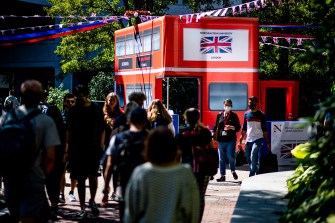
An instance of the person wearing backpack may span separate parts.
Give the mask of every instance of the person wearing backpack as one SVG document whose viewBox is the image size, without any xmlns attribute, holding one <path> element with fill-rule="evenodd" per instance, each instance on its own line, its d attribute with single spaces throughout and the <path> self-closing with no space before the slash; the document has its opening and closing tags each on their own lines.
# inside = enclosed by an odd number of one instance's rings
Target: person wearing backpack
<svg viewBox="0 0 335 223">
<path fill-rule="evenodd" d="M 152 129 L 149 134 L 145 143 L 145 156 L 148 162 L 136 167 L 127 185 L 125 196 L 125 202 L 126 206 L 124 220 L 125 223 L 140 222 L 157 222 L 186 223 L 194 223 L 199 222 L 199 211 L 200 207 L 199 196 L 199 190 L 193 173 L 191 169 L 188 165 L 182 165 L 180 162 L 180 154 L 173 134 L 166 126 L 158 126 L 156 129 Z"/>
<path fill-rule="evenodd" d="M 210 130 L 203 125 L 200 121 L 200 111 L 195 108 L 189 108 L 184 112 L 184 117 L 187 123 L 187 127 L 183 130 L 176 136 L 178 144 L 182 152 L 181 158 L 181 162 L 190 165 L 192 168 L 194 163 L 193 149 L 196 145 L 202 148 L 214 148 L 214 146 Z M 205 195 L 209 181 L 212 176 L 198 172 L 193 169 L 197 182 L 200 192 L 200 213 L 199 211 L 200 216 L 199 218 L 201 223 L 205 205 Z M 218 163 L 215 163 L 216 171 L 218 167 Z"/>
<path fill-rule="evenodd" d="M 12 123 L 19 123 L 22 128 L 26 128 L 20 132 L 22 140 L 30 138 L 31 142 L 20 140 L 16 143 L 19 152 L 16 154 L 17 161 L 11 161 L 10 165 L 16 165 L 20 162 L 18 167 L 8 166 L 9 172 L 4 174 L 5 199 L 11 216 L 14 222 L 30 223 L 33 222 L 46 222 L 48 217 L 46 213 L 48 213 L 48 202 L 45 189 L 46 176 L 53 171 L 55 163 L 55 154 L 56 146 L 61 144 L 55 123 L 52 118 L 40 112 L 38 106 L 42 91 L 42 86 L 40 82 L 36 80 L 27 80 L 21 84 L 21 96 L 22 104 L 18 108 L 7 113 L 1 130 L 1 138 L 6 129 L 10 128 Z M 1 151 L 1 165 L 11 158 L 5 156 L 5 151 Z M 5 147 L 2 143 L 0 151 Z M 14 151 L 13 146 L 10 151 Z M 29 150 L 29 154 L 24 152 Z M 29 137 L 24 136 L 29 135 Z"/>
<path fill-rule="evenodd" d="M 111 177 L 112 173 L 116 175 L 118 180 L 117 187 L 117 195 L 119 202 L 119 215 L 121 223 L 123 220 L 125 204 L 123 200 L 125 193 L 125 189 L 132 173 L 136 166 L 144 163 L 144 158 L 143 154 L 144 146 L 144 142 L 148 132 L 145 127 L 148 121 L 147 118 L 147 114 L 145 110 L 137 106 L 131 113 L 129 122 L 130 126 L 129 130 L 120 133 L 115 135 L 111 138 L 110 143 L 106 151 L 107 159 L 106 163 L 105 178 L 105 183 L 103 193 L 108 195 L 109 189 L 109 184 Z"/>
<path fill-rule="evenodd" d="M 17 98 L 16 96 L 15 98 L 15 91 L 13 90 L 9 90 L 9 94 L 6 98 L 4 102 L 5 106 L 6 105 L 8 104 L 10 109 L 17 108 L 20 104 L 18 99 Z"/>
<path fill-rule="evenodd" d="M 44 90 L 42 94 L 41 100 L 39 105 L 39 109 L 40 109 L 42 113 L 47 115 L 53 119 L 56 125 L 59 137 L 60 137 L 61 143 L 60 145 L 56 147 L 56 152 L 55 167 L 53 171 L 47 176 L 46 185 L 46 189 L 50 203 L 50 220 L 57 220 L 59 197 L 60 186 L 62 178 L 63 173 L 65 168 L 65 162 L 63 161 L 65 148 L 65 144 L 66 132 L 65 127 L 61 113 L 60 109 L 56 106 L 52 104 L 47 103 L 47 99 L 49 94 L 47 90 Z"/>
</svg>

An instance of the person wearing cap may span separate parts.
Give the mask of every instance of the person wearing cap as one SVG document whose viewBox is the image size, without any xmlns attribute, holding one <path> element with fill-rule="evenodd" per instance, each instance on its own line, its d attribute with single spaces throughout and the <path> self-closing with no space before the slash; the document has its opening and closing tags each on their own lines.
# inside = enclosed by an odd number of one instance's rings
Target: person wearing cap
<svg viewBox="0 0 335 223">
<path fill-rule="evenodd" d="M 262 111 L 258 109 L 258 97 L 253 96 L 248 99 L 248 105 L 250 110 L 246 111 L 244 115 L 244 122 L 242 128 L 242 132 L 239 141 L 238 146 L 241 150 L 242 146 L 242 141 L 246 135 L 246 142 L 245 146 L 246 158 L 249 165 L 250 171 L 249 176 L 255 176 L 258 172 L 258 165 L 257 167 L 258 159 L 258 154 L 263 142 L 263 138 L 265 138 L 267 145 L 267 147 L 270 151 L 271 146 L 267 129 L 266 124 L 266 119 L 265 115 Z"/>
</svg>

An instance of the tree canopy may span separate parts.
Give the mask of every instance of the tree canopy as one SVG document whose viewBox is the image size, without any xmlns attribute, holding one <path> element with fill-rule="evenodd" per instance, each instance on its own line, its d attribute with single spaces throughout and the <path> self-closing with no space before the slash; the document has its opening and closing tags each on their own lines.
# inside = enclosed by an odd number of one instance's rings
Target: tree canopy
<svg viewBox="0 0 335 223">
<path fill-rule="evenodd" d="M 332 16 L 335 8 L 333 1 L 329 0 L 318 2 L 314 0 L 294 1 L 288 0 L 274 1 L 265 1 L 267 5 L 256 10 L 246 10 L 241 14 L 235 16 L 259 18 L 259 23 L 264 25 L 279 24 L 290 25 L 295 24 L 312 26 L 308 28 L 281 28 L 259 29 L 261 31 L 301 35 L 315 36 L 316 40 L 304 40 L 301 45 L 293 39 L 289 44 L 286 39 L 279 39 L 277 44 L 265 44 L 260 38 L 260 79 L 291 79 L 300 80 L 301 95 L 305 96 L 313 103 L 329 94 L 333 83 L 329 58 L 334 58 L 333 53 L 329 46 L 330 42 L 323 41 L 330 38 L 334 35 L 334 30 L 327 30 L 323 27 L 333 27 Z M 56 54 L 62 57 L 61 64 L 61 72 L 65 75 L 69 73 L 88 74 L 96 75 L 100 72 L 114 73 L 114 31 L 137 22 L 134 18 L 130 20 L 121 20 L 86 32 L 64 37 L 56 50 Z M 48 0 L 53 6 L 47 9 L 48 14 L 52 16 L 67 16 L 74 15 L 74 18 L 64 18 L 62 23 L 69 23 L 81 20 L 80 16 L 100 15 L 121 16 L 128 10 L 148 10 L 155 16 L 163 15 L 168 6 L 175 4 L 178 0 L 169 0 L 157 1 L 149 0 L 145 1 L 111 0 Z M 188 0 L 183 3 L 188 4 L 194 13 L 218 8 L 229 7 L 236 3 L 236 1 L 222 0 Z M 243 4 L 251 1 L 242 1 Z"/>
</svg>

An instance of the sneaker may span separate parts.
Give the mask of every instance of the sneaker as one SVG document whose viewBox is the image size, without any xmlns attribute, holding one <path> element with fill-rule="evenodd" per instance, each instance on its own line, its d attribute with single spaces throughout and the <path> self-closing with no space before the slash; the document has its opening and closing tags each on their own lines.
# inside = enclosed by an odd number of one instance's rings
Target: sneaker
<svg viewBox="0 0 335 223">
<path fill-rule="evenodd" d="M 59 197 L 59 203 L 66 203 L 65 199 L 64 194 L 60 194 Z"/>
<path fill-rule="evenodd" d="M 215 181 L 220 182 L 224 182 L 226 180 L 225 177 L 226 176 L 222 176 Z"/>
<path fill-rule="evenodd" d="M 68 198 L 69 201 L 72 202 L 76 201 L 76 199 L 73 193 L 69 193 Z"/>
<path fill-rule="evenodd" d="M 113 192 L 110 198 L 111 198 L 111 200 L 115 201 L 116 196 L 115 192 Z"/>
<path fill-rule="evenodd" d="M 238 176 L 234 170 L 232 173 L 234 179 L 237 180 L 238 178 Z"/>
<path fill-rule="evenodd" d="M 89 207 L 91 208 L 92 213 L 94 216 L 98 216 L 100 212 L 97 205 L 94 201 L 90 201 L 89 203 Z"/>
<path fill-rule="evenodd" d="M 82 220 L 87 218 L 87 212 L 84 210 L 82 210 L 77 213 L 75 215 L 73 220 Z"/>
</svg>

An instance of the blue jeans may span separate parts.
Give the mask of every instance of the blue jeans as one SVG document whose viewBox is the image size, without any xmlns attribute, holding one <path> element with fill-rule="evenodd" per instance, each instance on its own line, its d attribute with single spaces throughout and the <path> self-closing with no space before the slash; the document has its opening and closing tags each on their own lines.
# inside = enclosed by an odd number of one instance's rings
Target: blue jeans
<svg viewBox="0 0 335 223">
<path fill-rule="evenodd" d="M 235 141 L 232 141 L 228 142 L 218 142 L 219 152 L 219 160 L 220 174 L 223 176 L 227 175 L 226 174 L 226 160 L 228 156 L 229 165 L 231 170 L 231 171 L 235 171 L 235 163 L 236 161 L 235 156 L 235 152 L 236 142 Z"/>
<path fill-rule="evenodd" d="M 249 176 L 253 176 L 258 172 L 258 168 L 257 164 L 259 160 L 258 158 L 259 152 L 262 146 L 263 141 L 263 137 L 252 142 L 247 142 L 245 146 L 246 158 L 249 165 L 250 171 L 250 172 Z"/>
</svg>

